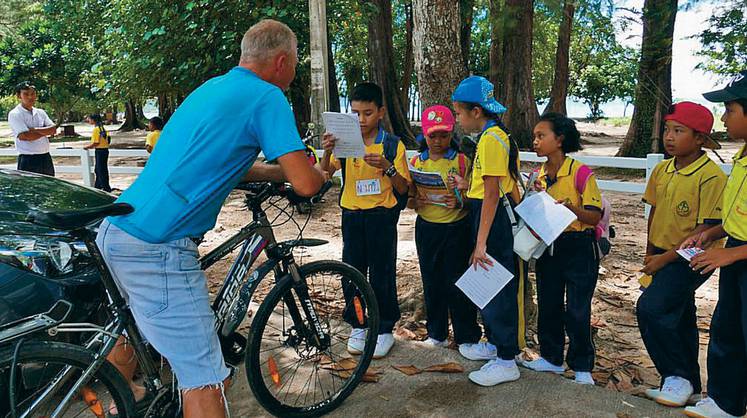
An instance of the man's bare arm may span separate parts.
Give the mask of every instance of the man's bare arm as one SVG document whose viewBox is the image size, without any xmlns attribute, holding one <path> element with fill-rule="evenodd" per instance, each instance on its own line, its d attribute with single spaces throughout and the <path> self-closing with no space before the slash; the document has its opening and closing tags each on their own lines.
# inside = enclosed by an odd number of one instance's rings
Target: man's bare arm
<svg viewBox="0 0 747 418">
<path fill-rule="evenodd" d="M 255 162 L 242 179 L 242 181 L 249 182 L 265 181 L 276 182 L 282 182 L 286 181 L 282 166 L 273 164 L 269 164 L 262 162 Z"/>
<path fill-rule="evenodd" d="M 18 135 L 18 139 L 25 141 L 33 141 L 45 136 L 55 135 L 57 129 L 56 125 L 51 127 L 41 128 L 30 128 L 29 130 Z"/>
</svg>

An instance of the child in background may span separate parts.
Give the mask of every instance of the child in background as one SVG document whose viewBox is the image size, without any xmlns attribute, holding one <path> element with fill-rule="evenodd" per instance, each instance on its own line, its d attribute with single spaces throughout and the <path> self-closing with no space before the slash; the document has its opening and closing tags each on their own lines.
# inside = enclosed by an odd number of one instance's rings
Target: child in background
<svg viewBox="0 0 747 418">
<path fill-rule="evenodd" d="M 732 170 L 723 193 L 722 224 L 693 235 L 682 243 L 682 248 L 695 247 L 704 248 L 708 244 L 727 237 L 726 248 L 711 248 L 691 259 L 690 267 L 706 275 L 720 267 L 719 288 L 719 299 L 711 321 L 708 355 L 708 370 L 707 397 L 694 406 L 685 409 L 685 414 L 692 417 L 722 418 L 741 417 L 747 413 L 747 143 L 734 157 Z M 725 103 L 726 109 L 722 119 L 730 138 L 747 142 L 747 71 L 742 71 L 722 90 L 706 93 L 703 97 L 712 102 Z"/>
<path fill-rule="evenodd" d="M 594 384 L 591 372 L 594 365 L 594 347 L 591 334 L 591 302 L 598 276 L 599 258 L 596 241 L 595 227 L 602 217 L 602 204 L 601 195 L 594 176 L 589 168 L 566 154 L 581 150 L 580 135 L 573 120 L 557 113 L 545 113 L 534 128 L 534 149 L 537 155 L 548 159 L 541 167 L 535 187 L 539 190 L 544 190 L 560 204 L 565 204 L 577 217 L 536 262 L 538 310 L 538 336 L 541 358 L 531 361 L 520 361 L 523 366 L 537 371 L 561 374 L 565 371 L 563 364 L 566 333 L 570 343 L 565 359 L 571 369 L 575 371 L 575 382 L 582 384 Z"/>
<path fill-rule="evenodd" d="M 148 128 L 149 132 L 146 137 L 146 149 L 148 153 L 152 153 L 155 146 L 159 138 L 164 125 L 163 120 L 159 117 L 154 117 L 149 120 Z"/>
<path fill-rule="evenodd" d="M 665 118 L 664 145 L 671 158 L 663 161 L 655 167 L 650 177 L 643 200 L 651 206 L 648 222 L 648 239 L 643 271 L 653 278 L 637 302 L 637 317 L 642 339 L 662 381 L 660 388 L 647 390 L 646 395 L 660 404 L 676 407 L 684 406 L 694 394 L 701 394 L 700 366 L 698 362 L 699 338 L 695 300 L 695 292 L 711 274 L 702 275 L 689 268 L 687 261 L 675 252 L 681 243 L 692 234 L 701 232 L 721 222 L 721 206 L 722 192 L 726 183 L 726 175 L 707 155 L 703 148 L 718 149 L 718 144 L 709 137 L 713 123 L 713 115 L 706 107 L 690 102 L 673 104 Z"/>
<path fill-rule="evenodd" d="M 394 343 L 393 328 L 400 315 L 396 285 L 397 225 L 401 209 L 398 205 L 398 195 L 407 196 L 410 177 L 404 146 L 398 138 L 382 129 L 382 121 L 386 110 L 383 104 L 383 94 L 381 88 L 373 83 L 361 83 L 354 88 L 351 95 L 351 110 L 358 115 L 366 153 L 363 158 L 349 158 L 339 159 L 332 155 L 336 138 L 325 132 L 322 143 L 324 152 L 320 165 L 331 176 L 338 170 L 343 170 L 343 188 L 341 192 L 343 253 L 342 260 L 358 269 L 369 281 L 376 295 L 380 313 L 380 327 L 374 358 L 386 357 Z M 352 354 L 360 354 L 365 346 L 366 331 L 352 313 L 346 319 L 353 327 L 346 349 Z M 388 146 L 395 150 L 390 161 L 387 155 Z"/>
<path fill-rule="evenodd" d="M 415 229 L 415 239 L 424 291 L 428 337 L 424 344 L 439 347 L 448 347 L 449 316 L 451 320 L 456 344 L 477 344 L 481 337 L 481 330 L 477 322 L 477 307 L 454 285 L 468 267 L 470 254 L 473 247 L 472 234 L 468 210 L 464 208 L 461 200 L 454 195 L 448 197 L 443 207 L 419 198 L 415 183 L 410 191 L 411 199 L 407 204 L 418 212 Z M 422 114 L 423 139 L 419 155 L 412 157 L 411 164 L 417 170 L 440 173 L 445 184 L 449 184 L 449 178 L 456 175 L 462 178 L 466 177 L 470 161 L 459 150 L 453 136 L 454 116 L 447 107 L 438 105 L 425 109 Z"/>
<path fill-rule="evenodd" d="M 91 138 L 91 143 L 83 148 L 86 149 L 95 149 L 95 188 L 108 192 L 112 191 L 109 182 L 108 161 L 109 153 L 110 137 L 103 124 L 103 119 L 100 114 L 91 114 L 86 118 L 86 122 L 94 126 Z"/>
<path fill-rule="evenodd" d="M 519 281 L 516 256 L 513 251 L 513 238 L 511 222 L 508 213 L 512 208 L 502 204 L 504 198 L 513 203 L 517 202 L 518 190 L 516 184 L 519 174 L 518 146 L 510 139 L 498 116 L 507 109 L 493 98 L 493 84 L 483 77 L 471 76 L 461 82 L 452 95 L 453 105 L 460 125 L 465 132 L 481 132 L 472 171 L 470 185 L 467 195 L 470 201 L 475 246 L 470 259 L 473 268 L 486 268 L 492 265 L 491 257 L 515 276 L 506 285 L 481 312 L 489 343 L 461 344 L 458 351 L 469 360 L 489 360 L 482 368 L 469 374 L 469 379 L 476 384 L 488 386 L 516 380 L 521 376 L 514 358 L 519 352 Z"/>
</svg>

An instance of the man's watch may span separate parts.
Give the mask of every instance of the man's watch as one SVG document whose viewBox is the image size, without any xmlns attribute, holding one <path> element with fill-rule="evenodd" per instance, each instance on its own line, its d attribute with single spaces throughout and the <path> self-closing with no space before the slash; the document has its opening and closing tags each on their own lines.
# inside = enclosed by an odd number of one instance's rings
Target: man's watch
<svg viewBox="0 0 747 418">
<path fill-rule="evenodd" d="M 388 177 L 394 177 L 397 173 L 397 171 L 394 165 L 391 165 L 389 168 L 384 171 L 384 174 Z"/>
</svg>

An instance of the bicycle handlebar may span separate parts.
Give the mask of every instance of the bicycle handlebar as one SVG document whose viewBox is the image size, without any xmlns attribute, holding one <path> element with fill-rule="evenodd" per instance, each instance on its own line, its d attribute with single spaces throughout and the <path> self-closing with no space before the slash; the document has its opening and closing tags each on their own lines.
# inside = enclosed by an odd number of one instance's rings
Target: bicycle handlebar
<svg viewBox="0 0 747 418">
<path fill-rule="evenodd" d="M 290 184 L 283 183 L 261 182 L 249 182 L 239 183 L 235 189 L 251 193 L 250 199 L 259 204 L 274 196 L 283 197 L 294 204 L 307 202 L 313 204 L 318 203 L 326 192 L 332 187 L 332 181 L 326 181 L 315 195 L 310 197 L 303 197 L 294 192 Z"/>
</svg>

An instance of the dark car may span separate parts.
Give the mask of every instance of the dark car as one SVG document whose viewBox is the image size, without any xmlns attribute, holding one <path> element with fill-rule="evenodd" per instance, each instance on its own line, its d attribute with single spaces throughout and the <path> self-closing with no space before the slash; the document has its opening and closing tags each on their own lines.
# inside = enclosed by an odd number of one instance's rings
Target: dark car
<svg viewBox="0 0 747 418">
<path fill-rule="evenodd" d="M 105 297 L 99 276 L 84 244 L 76 241 L 65 232 L 38 226 L 25 221 L 30 209 L 57 210 L 68 210 L 105 205 L 114 201 L 115 197 L 103 192 L 51 177 L 13 170 L 0 169 L 0 324 L 48 310 L 58 298 L 72 302 L 74 306 L 69 321 L 89 321 L 99 310 Z"/>
</svg>

